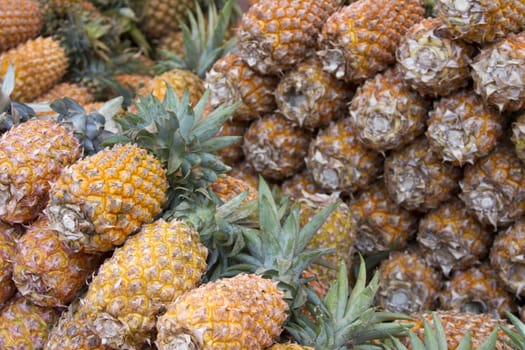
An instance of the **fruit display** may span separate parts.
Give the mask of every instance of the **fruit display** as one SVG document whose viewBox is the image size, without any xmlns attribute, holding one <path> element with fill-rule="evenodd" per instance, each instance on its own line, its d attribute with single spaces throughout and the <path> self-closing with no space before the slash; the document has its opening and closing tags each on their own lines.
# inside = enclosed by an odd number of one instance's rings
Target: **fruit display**
<svg viewBox="0 0 525 350">
<path fill-rule="evenodd" d="M 521 0 L 48 0 L 0 0 L 0 350 L 287 350 L 525 349 L 525 3 Z"/>
</svg>

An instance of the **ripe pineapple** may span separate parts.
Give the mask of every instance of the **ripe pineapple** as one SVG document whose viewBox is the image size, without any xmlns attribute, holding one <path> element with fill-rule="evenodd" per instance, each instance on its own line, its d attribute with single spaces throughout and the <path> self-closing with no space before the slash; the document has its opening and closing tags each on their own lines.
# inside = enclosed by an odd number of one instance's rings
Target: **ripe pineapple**
<svg viewBox="0 0 525 350">
<path fill-rule="evenodd" d="M 255 171 L 273 180 L 281 180 L 291 176 L 295 173 L 300 171 L 304 166 L 304 158 L 307 152 L 308 145 L 311 139 L 311 134 L 308 130 L 298 127 L 278 113 L 272 113 L 264 116 L 252 122 L 243 136 L 243 149 L 246 161 L 251 164 Z"/>
<path fill-rule="evenodd" d="M 472 164 L 478 159 L 488 154 L 495 146 L 503 130 L 503 118 L 498 112 L 484 104 L 481 97 L 470 89 L 462 89 L 436 101 L 428 114 L 426 136 L 432 148 L 441 155 L 442 159 L 457 166 L 462 166 L 467 163 Z"/>
<path fill-rule="evenodd" d="M 277 343 L 268 348 L 267 350 L 314 350 L 314 348 L 297 344 L 293 343 Z"/>
<path fill-rule="evenodd" d="M 376 300 L 376 305 L 388 311 L 394 312 L 407 313 L 417 312 L 435 309 L 438 294 L 443 282 L 443 277 L 438 271 L 425 262 L 425 259 L 418 253 L 416 249 L 405 249 L 407 250 L 393 252 L 388 258 L 382 261 L 378 269 L 379 279 L 379 287 Z"/>
<path fill-rule="evenodd" d="M 4 76 L 7 70 L 9 65 L 13 65 L 15 69 L 16 85 L 11 97 L 20 102 L 30 102 L 54 86 L 65 74 L 68 67 L 68 58 L 64 49 L 59 42 L 51 37 L 44 37 L 40 36 L 34 39 L 30 39 L 23 43 L 0 54 L 0 76 Z"/>
<path fill-rule="evenodd" d="M 489 42 L 503 37 L 512 32 L 517 32 L 521 30 L 525 24 L 525 4 L 520 0 L 497 0 L 493 1 L 481 0 L 468 0 L 464 2 L 460 2 L 452 0 L 436 0 L 437 16 L 446 24 L 449 31 L 456 37 L 470 42 L 481 43 Z"/>
<path fill-rule="evenodd" d="M 359 83 L 386 69 L 390 65 L 395 62 L 395 51 L 401 39 L 412 25 L 422 20 L 424 15 L 425 11 L 419 0 L 390 0 L 379 3 L 374 0 L 357 1 L 343 7 L 331 15 L 323 26 L 320 39 L 320 49 L 317 53 L 323 60 L 324 69 L 342 80 Z"/>
<path fill-rule="evenodd" d="M 344 115 L 347 104 L 353 93 L 351 86 L 337 79 L 330 74 L 323 71 L 321 61 L 318 57 L 314 56 L 301 61 L 298 65 L 288 72 L 280 79 L 275 92 L 275 99 L 279 110 L 283 116 L 298 126 L 310 129 L 314 129 L 328 125 L 329 122 Z"/>
<path fill-rule="evenodd" d="M 281 191 L 284 195 L 288 196 L 293 200 L 298 200 L 303 197 L 307 194 L 323 193 L 321 189 L 317 186 L 308 170 L 304 168 L 304 170 L 283 181 L 280 186 Z"/>
<path fill-rule="evenodd" d="M 138 6 L 135 9 L 139 14 L 141 21 L 141 28 L 148 38 L 158 38 L 172 31 L 179 29 L 179 22 L 184 20 L 187 11 L 193 11 L 199 2 L 192 0 L 147 0 L 142 2 L 136 2 L 133 4 Z"/>
<path fill-rule="evenodd" d="M 41 30 L 44 20 L 42 10 L 38 2 L 31 0 L 0 0 L 0 22 L 2 25 L 0 28 L 0 52 L 5 51 L 37 36 Z"/>
<path fill-rule="evenodd" d="M 44 4 L 51 10 L 62 16 L 66 14 L 70 11 L 78 8 L 77 6 L 82 2 L 84 1 L 80 0 L 47 0 L 49 1 L 39 0 L 48 4 Z"/>
<path fill-rule="evenodd" d="M 0 190 L 2 194 L 0 198 L 0 219 L 10 223 L 26 223 L 37 217 L 47 203 L 51 183 L 55 181 L 64 167 L 70 165 L 80 157 L 80 148 L 77 140 L 70 131 L 55 122 L 43 120 L 31 120 L 14 127 L 0 137 Z"/>
<path fill-rule="evenodd" d="M 364 255 L 376 254 L 382 252 L 393 250 L 400 250 L 404 248 L 417 231 L 418 220 L 418 216 L 396 204 L 389 196 L 383 179 L 376 181 L 367 188 L 356 194 L 354 198 L 350 200 L 349 204 L 350 210 L 356 222 L 356 236 L 355 245 L 357 250 Z"/>
<path fill-rule="evenodd" d="M 210 188 L 219 198 L 223 203 L 225 203 L 231 200 L 236 196 L 245 191 L 248 191 L 246 201 L 254 201 L 258 199 L 258 194 L 256 188 L 249 183 L 239 178 L 234 177 L 226 174 L 218 177 L 216 181 L 210 184 Z"/>
<path fill-rule="evenodd" d="M 443 203 L 437 208 L 427 213 L 420 221 L 416 238 L 420 250 L 429 264 L 441 270 L 444 275 L 448 277 L 452 271 L 458 271 L 463 270 L 477 263 L 487 255 L 492 243 L 492 233 L 468 213 L 468 209 L 461 200 L 455 198 L 450 201 Z"/>
<path fill-rule="evenodd" d="M 519 113 L 517 117 L 514 120 L 511 125 L 511 142 L 513 143 L 515 152 L 518 157 L 521 161 L 525 163 L 525 113 Z"/>
<path fill-rule="evenodd" d="M 276 103 L 274 95 L 275 90 L 280 78 L 270 75 L 263 75 L 252 69 L 243 60 L 238 52 L 231 52 L 218 59 L 207 74 L 204 83 L 206 88 L 210 90 L 210 104 L 213 108 L 224 103 L 231 105 L 238 103 L 238 107 L 234 113 L 232 119 L 242 121 L 248 121 L 253 120 L 260 116 L 273 112 L 276 108 Z"/>
<path fill-rule="evenodd" d="M 25 234 L 16 241 L 16 252 L 13 258 L 13 280 L 19 292 L 37 305 L 53 307 L 62 307 L 70 303 L 86 283 L 90 276 L 95 270 L 103 257 L 95 255 L 88 255 L 82 252 L 73 253 L 60 241 L 58 233 L 49 226 L 49 221 L 46 216 L 41 216 L 28 227 Z"/>
<path fill-rule="evenodd" d="M 196 104 L 202 96 L 205 90 L 203 82 L 200 78 L 189 70 L 179 69 L 176 68 L 154 77 L 153 77 L 152 81 L 139 90 L 139 95 L 144 95 L 151 93 L 160 100 L 164 99 L 165 95 L 166 95 L 167 85 L 171 86 L 179 98 L 181 98 L 185 90 L 189 90 L 191 98 L 190 101 L 192 105 Z"/>
<path fill-rule="evenodd" d="M 427 18 L 411 27 L 401 41 L 396 50 L 396 59 L 404 81 L 412 88 L 422 95 L 434 97 L 447 95 L 461 88 L 466 87 L 470 79 L 470 62 L 475 50 L 473 46 L 467 44 L 460 40 L 454 40 L 446 29 L 442 20 L 435 18 Z"/>
<path fill-rule="evenodd" d="M 525 170 L 522 163 L 510 146 L 506 144 L 501 144 L 484 157 L 465 168 L 462 180 L 460 182 L 461 192 L 459 196 L 466 205 L 470 213 L 474 215 L 482 224 L 492 225 L 495 230 L 499 227 L 508 225 L 521 217 L 525 212 Z"/>
<path fill-rule="evenodd" d="M 240 139 L 235 143 L 227 147 L 221 149 L 217 151 L 218 154 L 221 158 L 226 164 L 232 165 L 239 162 L 244 158 L 244 154 L 242 146 L 242 137 L 248 128 L 249 124 L 242 122 L 234 120 L 232 116 L 232 118 L 224 122 L 221 126 L 216 136 L 236 136 Z"/>
<path fill-rule="evenodd" d="M 56 323 L 60 314 L 58 309 L 34 305 L 29 299 L 19 295 L 10 299 L 9 303 L 0 310 L 0 348 L 8 350 L 29 349 L 42 349 L 46 343 L 50 330 Z"/>
<path fill-rule="evenodd" d="M 349 118 L 343 118 L 332 122 L 325 128 L 320 130 L 310 143 L 306 160 L 306 165 L 317 185 L 322 189 L 329 192 L 338 191 L 351 193 L 370 185 L 381 172 L 382 158 L 380 153 L 366 148 L 358 139 L 357 132 Z"/>
<path fill-rule="evenodd" d="M 488 105 L 497 107 L 500 112 L 517 111 L 525 106 L 525 31 L 518 34 L 510 34 L 497 42 L 483 47 L 479 54 L 475 56 L 471 65 L 472 69 L 472 76 L 476 93 L 480 94 Z M 525 17 L 525 5 L 521 4 L 524 9 L 524 19 Z"/>
<path fill-rule="evenodd" d="M 51 102 L 57 99 L 60 99 L 65 97 L 69 97 L 73 99 L 82 106 L 89 103 L 94 102 L 95 98 L 88 88 L 77 83 L 62 82 L 55 85 L 49 90 L 45 93 L 37 98 L 34 102 Z"/>
<path fill-rule="evenodd" d="M 4 304 L 10 297 L 14 295 L 17 289 L 12 279 L 13 265 L 13 259 L 15 254 L 16 240 L 19 235 L 18 230 L 13 226 L 0 222 L 0 299 L 0 310 Z"/>
<path fill-rule="evenodd" d="M 516 311 L 516 304 L 511 294 L 504 289 L 493 268 L 486 263 L 480 265 L 471 267 L 463 271 L 455 273 L 450 280 L 446 281 L 442 289 L 439 293 L 439 307 L 443 310 L 452 310 L 462 312 L 469 312 L 477 314 L 484 314 L 489 315 L 495 318 L 504 318 L 507 312 L 512 312 Z"/>
<path fill-rule="evenodd" d="M 437 207 L 443 202 L 452 197 L 459 188 L 458 181 L 461 175 L 461 168 L 453 166 L 452 164 L 443 162 L 439 154 L 430 148 L 427 140 L 423 135 L 407 146 L 391 153 L 386 157 L 384 165 L 384 178 L 389 195 L 398 204 L 409 210 L 426 211 Z"/>
<path fill-rule="evenodd" d="M 250 162 L 242 161 L 232 166 L 232 167 L 228 174 L 236 178 L 244 179 L 243 180 L 256 188 L 258 187 L 258 183 L 260 174 L 257 173 L 250 164 Z"/>
<path fill-rule="evenodd" d="M 429 105 L 428 101 L 424 99 L 417 93 L 404 84 L 400 70 L 394 68 L 378 74 L 373 78 L 368 80 L 358 88 L 350 104 L 349 110 L 352 123 L 361 142 L 367 147 L 379 152 L 384 152 L 390 149 L 396 149 L 410 142 L 424 132 L 426 115 Z"/>
<path fill-rule="evenodd" d="M 308 1 L 285 0 L 277 2 L 272 0 L 261 0 L 251 6 L 241 19 L 237 33 L 239 51 L 242 58 L 249 66 L 262 74 L 274 74 L 285 72 L 304 59 L 316 46 L 316 41 L 324 22 L 336 9 L 338 2 L 334 0 L 319 0 L 314 2 Z"/>
</svg>

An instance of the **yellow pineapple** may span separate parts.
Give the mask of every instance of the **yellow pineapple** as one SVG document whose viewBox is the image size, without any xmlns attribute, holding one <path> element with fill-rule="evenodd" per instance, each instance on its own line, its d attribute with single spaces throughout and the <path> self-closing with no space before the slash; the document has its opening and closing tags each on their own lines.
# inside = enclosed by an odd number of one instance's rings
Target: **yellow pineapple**
<svg viewBox="0 0 525 350">
<path fill-rule="evenodd" d="M 0 23 L 3 23 L 0 27 L 0 53 L 38 35 L 42 27 L 44 20 L 42 10 L 38 2 L 31 0 L 0 0 Z"/>
<path fill-rule="evenodd" d="M 162 100 L 166 93 L 167 85 L 171 86 L 179 98 L 181 98 L 185 90 L 189 91 L 191 96 L 190 100 L 193 105 L 201 98 L 205 90 L 203 81 L 195 74 L 188 70 L 176 68 L 154 77 L 149 84 L 148 82 L 143 88 L 139 89 L 139 95 L 144 95 L 151 93 L 160 100 Z"/>
<path fill-rule="evenodd" d="M 279 343 L 273 345 L 266 350 L 314 350 L 314 348 L 293 343 Z"/>
<path fill-rule="evenodd" d="M 16 228 L 0 221 L 0 299 L 0 309 L 2 308 L 4 303 L 12 296 L 14 295 L 17 289 L 12 279 L 13 265 L 13 259 L 15 254 L 16 240 L 18 238 L 19 234 Z"/>
<path fill-rule="evenodd" d="M 51 183 L 55 181 L 64 167 L 73 163 L 80 157 L 80 149 L 78 141 L 72 133 L 64 127 L 52 121 L 40 120 L 30 120 L 15 127 L 3 134 L 0 140 L 0 190 L 3 194 L 0 198 L 0 219 L 10 223 L 26 223 L 37 217 L 47 203 Z"/>
<path fill-rule="evenodd" d="M 249 191 L 248 192 L 246 199 L 250 201 L 257 200 L 258 198 L 256 187 L 254 187 L 249 183 L 239 178 L 234 177 L 229 175 L 224 175 L 219 177 L 218 177 L 216 181 L 210 184 L 210 188 L 219 198 L 223 203 L 227 202 L 237 195 L 245 191 Z"/>
<path fill-rule="evenodd" d="M 57 99 L 60 99 L 65 97 L 69 97 L 73 99 L 81 105 L 84 105 L 89 103 L 94 102 L 95 98 L 88 88 L 77 83 L 62 82 L 55 85 L 49 90 L 45 93 L 37 98 L 34 102 L 52 102 Z"/>
</svg>

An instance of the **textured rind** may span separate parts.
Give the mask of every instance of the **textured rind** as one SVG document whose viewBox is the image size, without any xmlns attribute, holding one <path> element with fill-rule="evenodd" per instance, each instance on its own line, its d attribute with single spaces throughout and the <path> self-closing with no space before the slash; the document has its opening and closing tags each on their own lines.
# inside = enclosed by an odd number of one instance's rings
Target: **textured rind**
<svg viewBox="0 0 525 350">
<path fill-rule="evenodd" d="M 83 159 L 64 169 L 51 190 L 49 203 L 45 210 L 53 228 L 59 232 L 60 238 L 71 250 L 92 253 L 108 251 L 123 243 L 127 236 L 137 231 L 142 224 L 150 222 L 161 210 L 166 199 L 167 179 L 160 162 L 145 150 L 131 144 L 113 146 Z"/>
<path fill-rule="evenodd" d="M 15 228 L 0 221 L 0 310 L 4 304 L 10 297 L 14 295 L 17 289 L 12 279 L 13 265 L 13 260 L 15 253 L 16 241 L 18 234 Z"/>
<path fill-rule="evenodd" d="M 246 131 L 249 125 L 248 123 L 244 122 L 237 121 L 232 119 L 227 119 L 221 126 L 215 136 L 236 136 L 241 137 L 239 141 L 231 145 L 221 149 L 216 152 L 220 157 L 222 161 L 229 165 L 235 164 L 243 159 L 244 155 L 242 147 L 242 137 Z"/>
<path fill-rule="evenodd" d="M 218 177 L 216 181 L 210 184 L 210 189 L 216 193 L 220 200 L 224 203 L 228 202 L 236 196 L 240 194 L 245 191 L 248 191 L 245 201 L 254 201 L 258 199 L 258 195 L 257 188 L 253 186 L 248 182 L 244 181 L 243 179 L 228 175 L 223 175 L 225 176 Z"/>
<path fill-rule="evenodd" d="M 379 267 L 379 287 L 377 297 L 377 305 L 388 311 L 406 313 L 423 311 L 435 308 L 436 304 L 437 293 L 441 287 L 442 278 L 438 271 L 429 266 L 421 256 L 414 252 L 407 250 L 393 252 L 390 257 L 382 261 Z"/>
<path fill-rule="evenodd" d="M 246 161 L 250 163 L 254 170 L 264 176 L 274 180 L 281 180 L 288 177 L 301 170 L 304 166 L 304 158 L 307 152 L 308 145 L 311 139 L 311 134 L 306 130 L 294 125 L 280 114 L 273 113 L 256 120 L 251 123 L 244 135 L 243 144 L 243 149 Z"/>
<path fill-rule="evenodd" d="M 514 149 L 516 154 L 525 165 L 525 113 L 520 113 L 511 126 L 512 133 L 511 137 L 511 141 L 514 145 Z"/>
<path fill-rule="evenodd" d="M 9 223 L 26 223 L 36 218 L 46 205 L 51 184 L 57 179 L 63 168 L 75 162 L 81 156 L 81 150 L 78 142 L 74 135 L 64 127 L 52 121 L 34 119 L 14 127 L 0 137 L 0 219 Z"/>
<path fill-rule="evenodd" d="M 35 102 L 42 102 L 47 101 L 52 102 L 57 99 L 60 99 L 66 97 L 72 98 L 82 106 L 95 101 L 94 95 L 90 92 L 88 88 L 76 83 L 63 82 L 57 84 L 52 88 L 42 95 L 37 98 Z"/>
<path fill-rule="evenodd" d="M 425 122 L 427 111 L 430 106 L 428 101 L 405 85 L 398 69 L 389 69 L 368 80 L 359 87 L 350 103 L 349 109 L 350 119 L 356 130 L 359 140 L 367 147 L 379 152 L 384 152 L 391 149 L 397 149 L 410 142 L 423 133 L 426 126 Z"/>
<path fill-rule="evenodd" d="M 166 95 L 167 87 L 168 83 L 180 100 L 187 89 L 190 95 L 190 102 L 193 106 L 197 103 L 204 93 L 205 89 L 203 81 L 195 74 L 189 70 L 181 69 L 173 69 L 154 77 L 151 81 L 147 81 L 143 87 L 139 89 L 139 95 L 146 95 L 150 93 L 158 99 L 162 101 Z"/>
<path fill-rule="evenodd" d="M 288 178 L 282 182 L 280 187 L 283 194 L 289 196 L 292 200 L 297 200 L 301 198 L 306 194 L 311 194 L 322 193 L 323 191 L 317 186 L 307 168 L 302 171 L 293 175 L 292 177 Z"/>
<path fill-rule="evenodd" d="M 266 114 L 273 112 L 276 107 L 274 93 L 280 78 L 270 75 L 263 75 L 249 67 L 247 63 L 243 61 L 238 52 L 232 52 L 218 59 L 207 74 L 204 83 L 205 87 L 210 90 L 210 97 L 209 102 L 214 109 L 222 104 L 231 105 L 239 102 L 239 106 L 235 111 L 231 118 L 240 121 L 249 121 Z"/>
<path fill-rule="evenodd" d="M 432 109 L 428 114 L 426 136 L 430 144 L 440 155 L 442 159 L 455 165 L 473 164 L 476 160 L 486 155 L 495 148 L 498 140 L 502 133 L 503 123 L 503 117 L 494 109 L 486 106 L 480 96 L 470 89 L 462 89 L 450 95 L 435 101 Z"/>
<path fill-rule="evenodd" d="M 10 64 L 15 67 L 15 77 L 16 85 L 10 97 L 19 102 L 31 102 L 51 88 L 64 76 L 68 67 L 68 59 L 65 51 L 60 45 L 58 41 L 50 37 L 38 37 L 35 39 L 30 39 L 23 43 L 0 54 L 0 77 L 4 77 Z"/>
<path fill-rule="evenodd" d="M 0 7 L 2 10 L 0 13 L 0 42 L 0 52 L 4 51 L 37 36 L 41 29 L 44 21 L 43 14 L 38 2 L 30 0 L 0 0 Z"/>
<path fill-rule="evenodd" d="M 444 21 L 450 31 L 456 38 L 460 38 L 466 41 L 478 43 L 483 43 L 495 40 L 504 37 L 512 32 L 517 32 L 522 28 L 525 23 L 525 3 L 521 0 L 475 0 L 460 2 L 453 0 L 437 0 L 436 3 L 437 16 Z"/>
<path fill-rule="evenodd" d="M 442 204 L 437 208 L 427 213 L 420 221 L 416 239 L 421 252 L 428 264 L 441 270 L 446 277 L 450 276 L 451 272 L 464 270 L 477 263 L 488 254 L 493 237 L 491 231 L 481 224 L 472 216 L 468 212 L 466 207 L 462 201 L 456 198 L 448 202 Z"/>
<path fill-rule="evenodd" d="M 452 197 L 458 189 L 458 181 L 461 175 L 461 168 L 456 167 L 449 163 L 443 162 L 439 154 L 431 149 L 428 142 L 424 136 L 421 136 L 404 148 L 392 152 L 386 157 L 384 165 L 384 177 L 388 192 L 392 199 L 398 204 L 410 210 L 425 211 L 436 208 L 443 202 Z"/>
<path fill-rule="evenodd" d="M 141 20 L 141 28 L 149 38 L 159 38 L 170 32 L 175 31 L 179 29 L 179 21 L 185 17 L 188 10 L 194 11 L 196 2 L 189 0 L 145 0 L 142 5 L 140 16 Z"/>
<path fill-rule="evenodd" d="M 422 95 L 434 97 L 447 95 L 467 85 L 470 80 L 470 64 L 475 51 L 474 46 L 469 45 L 460 40 L 453 40 L 441 20 L 436 18 L 427 18 L 412 26 L 401 40 L 396 50 L 396 60 L 405 82 L 413 89 Z"/>
<path fill-rule="evenodd" d="M 124 245 L 116 250 L 113 255 L 102 264 L 81 301 L 82 308 L 90 325 L 90 329 L 102 339 L 104 343 L 116 348 L 139 349 L 147 342 L 152 340 L 156 318 L 165 307 L 183 293 L 197 286 L 206 268 L 207 249 L 200 241 L 198 232 L 186 223 L 175 220 L 168 222 L 160 219 L 152 223 L 144 225 L 141 231 L 129 238 Z"/>
<path fill-rule="evenodd" d="M 476 93 L 480 94 L 488 105 L 498 108 L 500 112 L 506 112 L 517 111 L 525 106 L 525 32 L 518 34 L 510 34 L 496 43 L 483 47 L 481 51 L 474 59 L 472 65 L 472 76 Z"/>
<path fill-rule="evenodd" d="M 182 295 L 169 306 L 165 314 L 159 317 L 157 324 L 158 333 L 156 343 L 159 350 L 176 349 L 175 344 L 183 344 L 179 349 L 199 349 L 203 350 L 220 349 L 246 349 L 261 350 L 273 344 L 276 337 L 281 333 L 283 324 L 287 316 L 287 303 L 282 299 L 283 293 L 277 287 L 275 282 L 256 275 L 241 274 L 231 278 L 227 278 L 205 284 Z"/>
<path fill-rule="evenodd" d="M 504 289 L 494 269 L 485 263 L 454 274 L 444 285 L 438 296 L 440 309 L 447 310 L 454 310 L 464 312 L 471 312 L 488 314 L 495 318 L 506 318 L 505 311 L 516 312 L 516 304 L 511 294 Z"/>
<path fill-rule="evenodd" d="M 326 19 L 335 11 L 338 2 L 334 0 L 319 0 L 314 2 L 306 0 L 261 0 L 251 6 L 241 19 L 238 31 L 238 45 L 241 56 L 248 65 L 262 74 L 276 74 L 291 69 L 294 65 L 303 60 L 316 45 L 317 38 Z"/>
<path fill-rule="evenodd" d="M 325 70 L 333 74 L 339 79 L 359 83 L 373 76 L 395 62 L 395 50 L 406 31 L 414 24 L 422 20 L 425 12 L 419 0 L 389 0 L 379 2 L 375 0 L 366 0 L 354 2 L 340 9 L 332 14 L 327 20 L 322 29 L 320 40 L 320 49 L 317 53 L 323 60 Z"/>
</svg>

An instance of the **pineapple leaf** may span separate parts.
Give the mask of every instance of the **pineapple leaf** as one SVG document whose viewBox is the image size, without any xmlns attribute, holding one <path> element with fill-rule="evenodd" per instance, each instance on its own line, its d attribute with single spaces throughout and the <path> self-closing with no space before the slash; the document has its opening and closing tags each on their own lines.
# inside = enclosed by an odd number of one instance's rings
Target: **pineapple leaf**
<svg viewBox="0 0 525 350">
<path fill-rule="evenodd" d="M 471 349 L 472 345 L 471 344 L 471 338 L 470 331 L 467 331 L 467 332 L 463 338 L 461 340 L 456 349 L 457 350 L 467 350 Z M 446 340 L 446 339 L 443 334 L 443 340 L 447 341 Z"/>
<path fill-rule="evenodd" d="M 442 325 L 441 322 L 438 322 L 438 318 L 437 314 L 433 313 L 432 315 L 434 327 L 435 328 L 436 336 L 437 346 L 439 350 L 447 350 L 448 346 L 447 347 L 446 335 Z"/>
<path fill-rule="evenodd" d="M 15 69 L 13 65 L 9 64 L 6 72 L 3 78 L 2 82 L 1 91 L 5 96 L 9 97 L 14 89 L 15 85 Z"/>
</svg>

